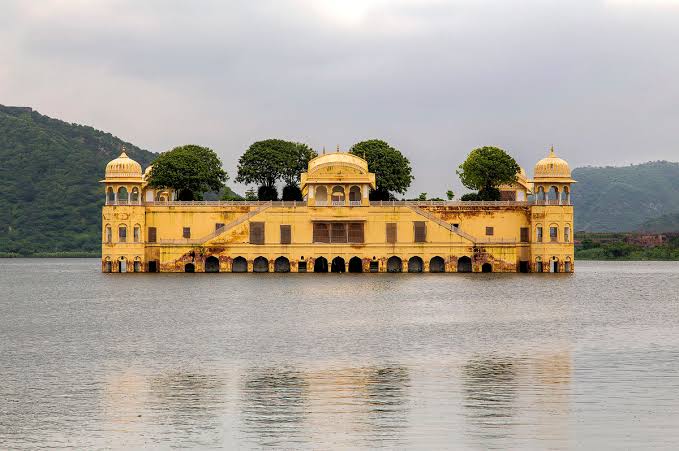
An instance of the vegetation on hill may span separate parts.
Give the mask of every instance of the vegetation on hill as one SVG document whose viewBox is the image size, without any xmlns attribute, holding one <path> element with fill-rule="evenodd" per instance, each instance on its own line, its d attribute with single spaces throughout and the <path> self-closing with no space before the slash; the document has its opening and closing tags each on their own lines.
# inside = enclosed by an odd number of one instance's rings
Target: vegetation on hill
<svg viewBox="0 0 679 451">
<path fill-rule="evenodd" d="M 660 161 L 622 167 L 586 167 L 573 169 L 573 178 L 579 182 L 574 186 L 572 198 L 575 210 L 576 229 L 586 231 L 633 231 L 642 228 L 649 218 L 657 218 L 665 215 L 679 212 L 679 163 Z"/>
<path fill-rule="evenodd" d="M 581 238 L 581 243 L 576 247 L 575 254 L 575 258 L 585 260 L 627 260 L 631 261 L 646 260 L 679 260 L 679 236 L 673 236 L 665 243 L 661 245 L 652 247 L 645 247 L 625 242 L 625 234 L 599 234 L 595 237 L 579 234 L 581 236 L 576 235 L 576 239 Z"/>
<path fill-rule="evenodd" d="M 656 233 L 679 232 L 679 213 L 675 213 L 673 214 L 668 214 L 648 220 L 641 225 L 640 230 L 646 232 Z"/>
<path fill-rule="evenodd" d="M 0 178 L 2 185 L 0 200 L 0 253 L 13 253 L 22 255 L 45 254 L 65 255 L 69 252 L 99 253 L 101 245 L 101 209 L 104 199 L 103 189 L 98 182 L 103 177 L 106 164 L 119 155 L 123 143 L 131 157 L 146 167 L 157 155 L 139 148 L 112 135 L 87 126 L 68 123 L 45 116 L 26 108 L 0 106 Z"/>
</svg>

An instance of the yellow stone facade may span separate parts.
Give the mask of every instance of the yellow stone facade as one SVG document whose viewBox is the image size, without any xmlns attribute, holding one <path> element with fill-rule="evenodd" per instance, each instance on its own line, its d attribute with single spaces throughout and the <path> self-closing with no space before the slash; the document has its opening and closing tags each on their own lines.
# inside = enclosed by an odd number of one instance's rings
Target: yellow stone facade
<svg viewBox="0 0 679 451">
<path fill-rule="evenodd" d="M 574 272 L 573 213 L 570 196 L 573 181 L 567 163 L 552 152 L 536 164 L 533 181 L 522 170 L 515 185 L 500 187 L 503 202 L 414 201 L 372 202 L 367 195 L 375 186 L 375 175 L 369 172 L 366 160 L 351 154 L 340 152 L 322 155 L 309 162 L 308 171 L 300 177 L 304 202 L 276 202 L 176 201 L 173 190 L 155 190 L 146 183 L 149 167 L 143 174 L 141 166 L 124 153 L 108 164 L 104 181 L 106 201 L 102 211 L 102 272 L 115 272 Z"/>
</svg>

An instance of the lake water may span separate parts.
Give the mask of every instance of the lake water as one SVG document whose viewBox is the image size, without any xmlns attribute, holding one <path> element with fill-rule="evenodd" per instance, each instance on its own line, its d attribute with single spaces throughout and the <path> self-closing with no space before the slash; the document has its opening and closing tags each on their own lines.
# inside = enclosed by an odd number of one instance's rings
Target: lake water
<svg viewBox="0 0 679 451">
<path fill-rule="evenodd" d="M 101 274 L 97 259 L 0 259 L 0 448 L 132 448 L 205 447 L 345 448 L 600 449 L 659 448 L 676 449 L 679 443 L 679 263 L 624 263 L 578 262 L 575 275 L 469 274 Z"/>
</svg>

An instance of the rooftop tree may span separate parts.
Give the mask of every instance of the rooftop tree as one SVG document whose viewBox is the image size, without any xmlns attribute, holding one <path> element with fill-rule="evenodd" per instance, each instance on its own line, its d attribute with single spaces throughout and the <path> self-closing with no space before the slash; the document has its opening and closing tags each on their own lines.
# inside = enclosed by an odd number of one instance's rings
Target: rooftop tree
<svg viewBox="0 0 679 451">
<path fill-rule="evenodd" d="M 282 180 L 285 184 L 283 200 L 301 200 L 301 192 L 298 186 L 300 175 L 307 167 L 308 161 L 317 154 L 305 144 L 276 139 L 269 139 L 253 143 L 239 159 L 238 168 L 237 182 L 248 184 L 252 183 L 258 185 L 258 194 L 259 200 L 276 200 L 278 196 L 276 186 L 277 182 Z"/>
<path fill-rule="evenodd" d="M 205 192 L 221 190 L 228 179 L 228 174 L 223 170 L 221 161 L 217 155 L 212 149 L 196 145 L 184 145 L 160 154 L 153 164 L 148 180 L 149 186 L 156 188 L 171 188 L 177 191 L 178 200 L 201 200 Z"/>
<path fill-rule="evenodd" d="M 375 173 L 377 189 L 370 191 L 370 200 L 388 200 L 396 198 L 394 193 L 405 194 L 411 182 L 414 178 L 411 173 L 412 171 L 409 160 L 399 151 L 384 141 L 375 139 L 355 143 L 350 150 L 351 153 L 367 160 L 369 171 Z"/>
<path fill-rule="evenodd" d="M 468 188 L 479 191 L 476 196 L 464 195 L 461 200 L 500 200 L 499 185 L 515 183 L 520 168 L 516 160 L 500 148 L 487 146 L 472 150 L 465 161 L 460 165 L 457 171 L 463 185 Z"/>
</svg>

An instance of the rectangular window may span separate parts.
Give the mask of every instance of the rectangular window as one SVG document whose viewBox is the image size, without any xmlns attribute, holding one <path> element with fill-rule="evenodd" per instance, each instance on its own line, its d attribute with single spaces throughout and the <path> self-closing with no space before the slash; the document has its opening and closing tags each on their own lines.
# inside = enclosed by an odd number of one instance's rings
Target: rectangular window
<svg viewBox="0 0 679 451">
<path fill-rule="evenodd" d="M 564 230 L 564 241 L 566 242 L 570 242 L 570 227 L 565 227 Z"/>
<path fill-rule="evenodd" d="M 150 243 L 156 243 L 157 230 L 156 227 L 148 227 L 148 233 L 147 235 L 149 244 Z"/>
<path fill-rule="evenodd" d="M 347 223 L 331 223 L 331 243 L 347 243 Z"/>
<path fill-rule="evenodd" d="M 530 242 L 529 241 L 529 228 L 525 227 L 522 227 L 520 230 L 520 241 L 524 243 Z"/>
<path fill-rule="evenodd" d="M 140 240 L 140 228 L 138 227 L 134 227 L 133 232 L 133 239 L 135 243 L 138 243 Z"/>
<path fill-rule="evenodd" d="M 558 227 L 550 227 L 550 241 L 555 242 L 558 240 Z"/>
<path fill-rule="evenodd" d="M 216 223 L 215 226 L 215 231 L 218 231 L 219 229 L 223 228 L 225 224 L 223 223 Z"/>
<path fill-rule="evenodd" d="M 112 231 L 111 227 L 107 226 L 106 229 L 106 241 L 107 243 L 111 243 L 112 241 Z"/>
<path fill-rule="evenodd" d="M 426 242 L 426 223 L 423 221 L 414 221 L 414 242 Z"/>
<path fill-rule="evenodd" d="M 318 243 L 330 243 L 329 224 L 325 223 L 313 223 L 313 242 Z"/>
<path fill-rule="evenodd" d="M 264 222 L 250 222 L 250 240 L 249 240 L 251 244 L 256 244 L 263 245 L 265 240 L 264 231 Z"/>
<path fill-rule="evenodd" d="M 494 227 L 486 227 L 486 236 L 493 236 L 494 234 Z"/>
<path fill-rule="evenodd" d="M 126 242 L 127 235 L 126 232 L 127 231 L 126 227 L 119 227 L 119 242 L 124 243 Z"/>
<path fill-rule="evenodd" d="M 392 243 L 392 244 L 397 242 L 397 224 L 395 223 L 387 223 L 386 226 L 386 239 L 387 243 Z"/>
<path fill-rule="evenodd" d="M 280 225 L 280 243 L 283 244 L 291 244 L 291 226 L 289 225 Z"/>
<path fill-rule="evenodd" d="M 187 239 L 191 237 L 191 232 L 190 227 L 183 227 L 183 238 Z"/>
<path fill-rule="evenodd" d="M 536 229 L 536 241 L 538 242 L 542 242 L 543 240 L 543 228 L 540 226 L 539 225 Z"/>
<path fill-rule="evenodd" d="M 348 240 L 351 243 L 364 243 L 364 223 L 349 223 Z"/>
</svg>

